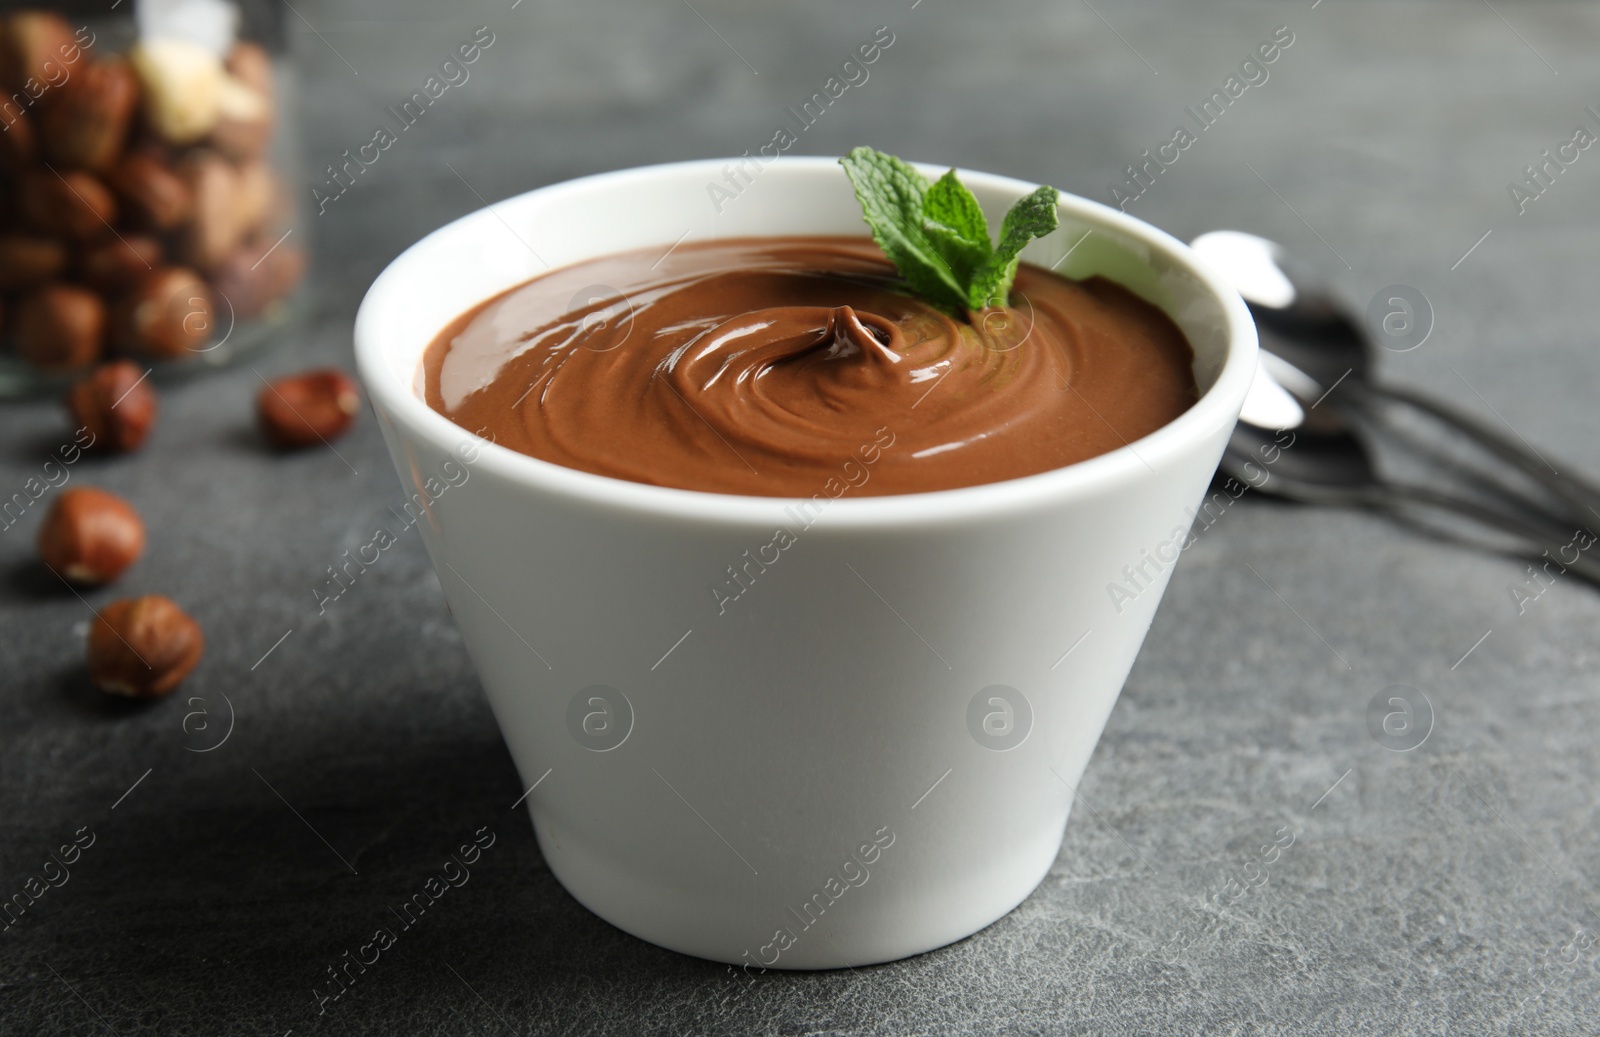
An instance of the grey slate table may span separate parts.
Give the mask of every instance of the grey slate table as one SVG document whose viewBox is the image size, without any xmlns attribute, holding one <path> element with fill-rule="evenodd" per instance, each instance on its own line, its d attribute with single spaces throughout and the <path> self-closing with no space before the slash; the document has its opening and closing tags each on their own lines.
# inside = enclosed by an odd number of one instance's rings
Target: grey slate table
<svg viewBox="0 0 1600 1037">
<path fill-rule="evenodd" d="M 1597 592 L 1561 579 L 1518 612 L 1524 565 L 1367 515 L 1240 500 L 1187 553 L 1087 774 L 1059 860 L 1038 891 L 1011 915 L 963 943 L 895 965 L 733 982 L 723 967 L 663 951 L 615 930 L 573 902 L 548 874 L 516 799 L 521 790 L 416 535 L 408 534 L 320 617 L 313 592 L 402 497 L 370 415 L 333 451 L 270 456 L 250 429 L 256 372 L 246 367 L 165 392 L 160 429 L 137 457 L 80 463 L 72 478 L 130 496 L 152 525 L 148 555 L 114 592 L 169 593 L 206 624 L 208 654 L 180 697 L 144 707 L 108 700 L 88 687 L 79 667 L 87 607 L 32 566 L 35 517 L 0 535 L 0 893 L 9 896 L 80 828 L 94 836 L 70 876 L 0 937 L 0 1033 L 319 1034 L 1593 1033 L 1600 1027 Z M 1430 298 L 1437 323 L 1422 348 L 1383 356 L 1386 377 L 1448 394 L 1564 461 L 1600 470 L 1595 298 L 1600 151 L 1579 155 L 1522 213 L 1508 186 L 1580 126 L 1600 134 L 1600 13 L 1582 3 L 1234 3 L 1002 0 L 983 9 L 951 3 L 466 3 L 299 2 L 289 23 L 301 72 L 304 198 L 343 149 L 358 147 L 481 24 L 495 39 L 469 73 L 320 216 L 309 210 L 302 234 L 316 246 L 312 313 L 303 331 L 253 363 L 263 376 L 350 358 L 349 330 L 362 290 L 392 256 L 425 231 L 496 198 L 594 170 L 756 149 L 881 24 L 895 43 L 801 138 L 795 153 L 835 154 L 862 142 L 910 157 L 997 171 L 1107 200 L 1144 149 L 1154 150 L 1281 25 L 1294 42 L 1128 209 L 1185 238 L 1216 225 L 1250 229 L 1286 242 L 1358 309 L 1388 284 L 1412 285 Z M 497 837 L 471 874 L 321 1015 L 312 991 L 480 825 Z M 19 488 L 68 429 L 52 402 L 0 407 L 0 490 Z M 1408 752 L 1384 747 L 1368 733 L 1368 703 L 1391 684 L 1418 689 L 1434 710 L 1428 740 Z M 1246 862 L 1281 831 L 1294 834 L 1264 878 Z M 238 718 L 227 743 L 201 754 L 226 717 L 225 696 Z M 184 718 L 210 709 L 210 734 Z"/>
</svg>

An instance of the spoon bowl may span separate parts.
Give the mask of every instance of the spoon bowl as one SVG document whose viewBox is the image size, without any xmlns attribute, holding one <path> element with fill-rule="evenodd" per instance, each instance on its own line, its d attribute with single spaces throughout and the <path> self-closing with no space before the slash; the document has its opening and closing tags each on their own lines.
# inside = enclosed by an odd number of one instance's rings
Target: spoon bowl
<svg viewBox="0 0 1600 1037">
<path fill-rule="evenodd" d="M 1271 350 L 1326 385 L 1331 385 L 1350 372 L 1363 376 L 1370 369 L 1373 353 L 1368 335 L 1328 291 L 1314 286 L 1314 280 L 1279 244 L 1263 237 L 1235 230 L 1217 230 L 1195 237 L 1190 246 L 1225 274 L 1246 302 L 1261 334 L 1264 349 L 1270 340 Z"/>
<path fill-rule="evenodd" d="M 1493 457 L 1513 465 L 1528 480 L 1542 487 L 1564 505 L 1563 521 L 1571 527 L 1586 528 L 1600 512 L 1600 487 L 1564 465 L 1559 469 L 1520 439 L 1450 404 L 1410 390 L 1382 385 L 1372 377 L 1375 351 L 1371 335 L 1274 241 L 1241 231 L 1217 230 L 1195 237 L 1191 247 L 1226 277 L 1246 302 L 1257 324 L 1263 361 L 1278 357 L 1322 387 L 1308 414 L 1326 397 L 1331 397 L 1325 413 L 1345 408 L 1373 417 L 1390 407 L 1406 407 L 1445 428 L 1454 438 L 1471 443 Z M 1531 513 L 1546 514 L 1546 508 L 1502 488 L 1500 494 Z M 1281 367 L 1275 371 L 1280 383 L 1292 377 Z"/>
</svg>

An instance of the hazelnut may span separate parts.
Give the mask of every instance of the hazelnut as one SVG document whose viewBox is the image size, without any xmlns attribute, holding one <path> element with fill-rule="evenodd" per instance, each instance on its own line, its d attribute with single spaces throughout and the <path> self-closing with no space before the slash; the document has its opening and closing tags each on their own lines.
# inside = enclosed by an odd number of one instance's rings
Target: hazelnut
<svg viewBox="0 0 1600 1037">
<path fill-rule="evenodd" d="M 238 169 L 236 184 L 235 223 L 242 238 L 260 229 L 269 216 L 279 209 L 279 186 L 276 176 L 265 162 L 256 161 L 241 165 Z"/>
<path fill-rule="evenodd" d="M 68 259 L 67 248 L 61 242 L 48 238 L 11 233 L 0 234 L 0 290 L 11 290 L 30 287 L 54 279 L 66 271 Z"/>
<path fill-rule="evenodd" d="M 157 396 L 139 365 L 125 360 L 102 365 L 69 388 L 65 403 L 77 427 L 88 430 L 95 448 L 113 452 L 127 452 L 140 448 L 154 422 L 158 409 Z"/>
<path fill-rule="evenodd" d="M 223 117 L 207 139 L 208 143 L 224 156 L 236 162 L 246 162 L 259 159 L 265 154 L 273 126 L 265 120 L 244 121 Z"/>
<path fill-rule="evenodd" d="M 0 23 L 0 83 L 8 92 L 38 99 L 48 89 L 61 86 L 70 74 L 70 68 L 83 54 L 68 23 L 57 13 L 23 9 L 9 14 Z"/>
<path fill-rule="evenodd" d="M 159 136 L 175 145 L 197 142 L 215 126 L 220 114 L 220 98 L 226 73 L 220 60 L 198 44 L 174 38 L 143 40 L 130 50 L 130 58 L 142 84 L 147 122 Z"/>
<path fill-rule="evenodd" d="M 51 283 L 36 289 L 18 302 L 14 318 L 13 332 L 19 356 L 45 371 L 64 371 L 86 367 L 98 360 L 103 350 L 106 321 L 105 308 L 98 295 L 81 287 L 62 283 Z"/>
<path fill-rule="evenodd" d="M 113 59 L 83 67 L 67 81 L 41 117 L 40 133 L 46 154 L 54 163 L 99 171 L 109 166 L 122 149 L 138 99 L 137 79 L 125 60 Z"/>
<path fill-rule="evenodd" d="M 163 263 L 162 251 L 159 241 L 151 236 L 128 233 L 89 247 L 80 254 L 78 269 L 83 280 L 93 288 L 106 293 L 120 292 L 136 285 Z"/>
<path fill-rule="evenodd" d="M 171 230 L 188 219 L 193 209 L 193 196 L 187 183 L 152 154 L 138 152 L 125 156 L 107 175 L 107 183 L 125 203 L 135 219 L 157 230 Z"/>
<path fill-rule="evenodd" d="M 279 379 L 263 387 L 257 397 L 258 422 L 265 437 L 274 445 L 283 449 L 296 449 L 324 443 L 343 434 L 352 423 L 360 404 L 360 396 L 354 381 L 342 371 L 330 368 L 308 371 Z"/>
<path fill-rule="evenodd" d="M 104 607 L 91 625 L 86 642 L 90 678 L 103 691 L 135 698 L 156 698 L 170 693 L 196 666 L 203 652 L 203 637 L 200 626 L 171 600 L 157 594 L 117 601 Z"/>
<path fill-rule="evenodd" d="M 45 518 L 38 537 L 38 549 L 44 564 L 67 580 L 80 585 L 98 585 L 114 581 L 141 555 L 145 544 L 145 528 L 134 508 L 120 497 L 102 490 L 87 487 L 66 489 L 62 492 Z"/>
<path fill-rule="evenodd" d="M 218 103 L 219 113 L 218 119 L 209 136 L 209 142 L 228 157 L 237 161 L 246 161 L 260 157 L 265 151 L 272 129 L 271 106 L 266 96 L 236 77 L 229 75 L 224 77 Z"/>
<path fill-rule="evenodd" d="M 306 268 L 306 254 L 292 241 L 276 242 L 258 237 L 242 244 L 213 275 L 212 283 L 217 295 L 227 300 L 236 318 L 246 319 L 258 316 L 272 303 L 289 295 L 301 279 Z"/>
<path fill-rule="evenodd" d="M 266 50 L 256 43 L 243 41 L 234 44 L 225 58 L 225 69 L 233 76 L 266 98 L 274 97 L 275 87 L 272 59 Z"/>
<path fill-rule="evenodd" d="M 139 356 L 155 359 L 177 359 L 204 348 L 214 333 L 214 312 L 210 288 L 194 271 L 180 267 L 165 267 L 144 278 L 117 306 L 112 316 L 113 340 L 118 347 Z"/>
<path fill-rule="evenodd" d="M 194 200 L 193 216 L 181 240 L 180 253 L 186 262 L 205 271 L 219 267 L 242 238 L 244 229 L 240 223 L 240 192 L 239 177 L 232 164 L 214 153 L 198 152 L 185 161 L 181 171 Z"/>
<path fill-rule="evenodd" d="M 91 174 L 81 171 L 62 172 L 36 169 L 23 174 L 17 187 L 19 215 L 26 224 L 43 233 L 83 241 L 91 240 L 107 234 L 117 215 L 116 200 L 103 183 Z"/>
<path fill-rule="evenodd" d="M 0 99 L 0 170 L 17 171 L 27 168 L 36 161 L 38 153 L 37 137 L 30 115 L 13 100 Z"/>
</svg>

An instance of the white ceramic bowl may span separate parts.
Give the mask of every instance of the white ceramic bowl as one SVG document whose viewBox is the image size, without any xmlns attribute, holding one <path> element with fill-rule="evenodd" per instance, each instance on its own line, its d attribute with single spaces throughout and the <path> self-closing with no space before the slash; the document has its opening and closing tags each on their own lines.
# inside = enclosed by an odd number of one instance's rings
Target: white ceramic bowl
<svg viewBox="0 0 1600 1037">
<path fill-rule="evenodd" d="M 1109 454 L 1031 477 L 933 493 L 798 501 L 659 488 L 568 469 L 483 443 L 426 406 L 414 391 L 420 355 L 439 329 L 471 306 L 548 268 L 618 251 L 723 236 L 865 233 L 845 173 L 833 159 L 785 157 L 763 168 L 718 212 L 709 188 L 735 160 L 698 161 L 607 173 L 535 190 L 466 216 L 424 238 L 394 261 L 368 291 L 354 327 L 358 365 L 447 597 L 518 770 L 544 859 L 568 891 L 602 918 L 655 944 L 746 968 L 825 968 L 897 959 L 966 937 L 1010 911 L 1037 886 L 1057 854 L 1077 784 L 1148 628 L 1181 543 L 1235 421 L 1255 365 L 1256 331 L 1240 298 L 1175 238 L 1094 201 L 1063 195 L 1060 230 L 1028 247 L 1023 259 L 1077 278 L 1103 273 L 1164 309 L 1194 345 L 1199 402 L 1166 427 Z M 962 171 L 993 225 L 1033 184 Z M 719 609 L 712 586 L 730 587 L 728 566 L 741 567 L 749 587 Z"/>
</svg>

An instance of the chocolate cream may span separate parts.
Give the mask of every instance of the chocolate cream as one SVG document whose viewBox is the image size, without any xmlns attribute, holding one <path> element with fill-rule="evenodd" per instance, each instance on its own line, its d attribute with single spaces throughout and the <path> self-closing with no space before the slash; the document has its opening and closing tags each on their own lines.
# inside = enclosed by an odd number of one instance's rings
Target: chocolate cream
<svg viewBox="0 0 1600 1037">
<path fill-rule="evenodd" d="M 733 494 L 793 497 L 894 494 L 948 489 L 1036 474 L 1101 454 L 1146 435 L 1182 414 L 1197 398 L 1190 345 L 1165 313 L 1100 276 L 1079 282 L 1024 263 L 1016 276 L 1009 306 L 953 317 L 908 292 L 876 244 L 866 237 L 771 237 L 715 240 L 604 256 L 546 273 L 473 308 L 440 332 L 425 354 L 417 387 L 431 408 L 507 447 L 562 466 L 644 483 Z"/>
</svg>

